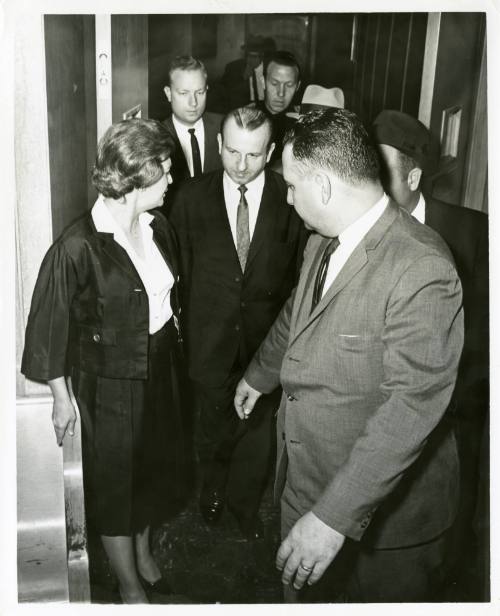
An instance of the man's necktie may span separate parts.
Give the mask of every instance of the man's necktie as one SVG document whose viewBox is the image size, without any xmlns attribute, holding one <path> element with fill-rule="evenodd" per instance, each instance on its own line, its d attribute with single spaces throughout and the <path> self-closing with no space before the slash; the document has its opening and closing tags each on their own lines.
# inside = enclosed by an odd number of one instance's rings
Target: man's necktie
<svg viewBox="0 0 500 616">
<path fill-rule="evenodd" d="M 238 205 L 237 214 L 236 237 L 236 244 L 237 252 L 242 271 L 244 272 L 246 264 L 250 243 L 249 221 L 248 204 L 245 195 L 248 188 L 244 185 L 237 187 L 241 194 L 240 200 Z"/>
<path fill-rule="evenodd" d="M 325 248 L 318 270 L 315 281 L 311 309 L 311 314 L 321 299 L 322 298 L 323 290 L 327 274 L 330 257 L 333 252 L 337 249 L 340 243 L 337 237 L 334 237 Z"/>
<path fill-rule="evenodd" d="M 202 174 L 202 167 L 201 162 L 200 151 L 198 142 L 197 138 L 195 134 L 195 130 L 196 129 L 192 128 L 187 130 L 190 134 L 193 165 L 193 177 L 196 177 Z"/>
<path fill-rule="evenodd" d="M 259 100 L 259 95 L 257 82 L 257 78 L 255 70 L 252 70 L 252 80 L 253 98 L 253 102 L 258 102 Z"/>
</svg>

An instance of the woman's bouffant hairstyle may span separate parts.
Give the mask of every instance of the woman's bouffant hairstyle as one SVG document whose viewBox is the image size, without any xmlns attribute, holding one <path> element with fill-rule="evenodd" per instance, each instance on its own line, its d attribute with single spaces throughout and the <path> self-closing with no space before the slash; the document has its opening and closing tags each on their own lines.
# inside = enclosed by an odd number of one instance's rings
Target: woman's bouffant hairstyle
<svg viewBox="0 0 500 616">
<path fill-rule="evenodd" d="M 92 173 L 92 181 L 99 193 L 108 198 L 118 199 L 135 189 L 145 188 L 154 184 L 161 178 L 164 173 L 162 162 L 169 158 L 175 147 L 172 139 L 163 125 L 159 121 L 148 119 L 129 119 L 117 123 L 110 126 L 99 142 L 95 164 Z"/>
</svg>

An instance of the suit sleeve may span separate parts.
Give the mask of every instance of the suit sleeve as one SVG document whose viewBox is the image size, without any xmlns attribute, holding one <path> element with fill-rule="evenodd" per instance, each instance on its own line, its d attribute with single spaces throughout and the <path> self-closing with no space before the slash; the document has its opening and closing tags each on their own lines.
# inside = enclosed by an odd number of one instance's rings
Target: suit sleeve
<svg viewBox="0 0 500 616">
<path fill-rule="evenodd" d="M 285 303 L 268 333 L 248 367 L 244 378 L 253 388 L 262 393 L 271 393 L 280 383 L 280 374 L 282 361 L 288 346 L 291 319 L 297 287 L 295 287 Z M 306 258 L 307 253 L 313 252 L 309 243 L 310 235 L 300 221 L 300 226 L 296 267 L 297 271 L 297 277 L 300 277 Z"/>
<path fill-rule="evenodd" d="M 280 385 L 280 374 L 282 361 L 288 345 L 290 326 L 290 320 L 295 294 L 295 289 L 289 298 L 285 303 L 263 342 L 246 370 L 244 377 L 248 384 L 261 393 L 270 393 Z"/>
<path fill-rule="evenodd" d="M 461 286 L 454 268 L 446 259 L 434 256 L 425 256 L 414 262 L 401 277 L 388 298 L 385 326 L 382 333 L 384 378 L 380 386 L 383 402 L 374 410 L 363 431 L 354 443 L 349 456 L 314 506 L 312 510 L 322 521 L 343 534 L 356 540 L 360 539 L 366 526 L 361 523 L 368 520 L 379 505 L 395 488 L 407 470 L 419 457 L 430 434 L 440 421 L 449 403 L 454 387 L 463 341 L 463 319 Z"/>
<path fill-rule="evenodd" d="M 21 372 L 29 378 L 39 380 L 50 380 L 67 374 L 66 362 L 70 330 L 70 312 L 71 304 L 77 288 L 78 281 L 74 262 L 62 242 L 57 242 L 48 251 L 42 263 L 35 286 L 26 330 L 25 343 L 21 367 Z"/>
</svg>

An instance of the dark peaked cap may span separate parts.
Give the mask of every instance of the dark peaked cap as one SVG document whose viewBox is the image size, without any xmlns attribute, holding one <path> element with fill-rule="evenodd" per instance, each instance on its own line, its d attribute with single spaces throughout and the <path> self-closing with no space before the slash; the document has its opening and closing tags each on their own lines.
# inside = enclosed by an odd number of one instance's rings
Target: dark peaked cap
<svg viewBox="0 0 500 616">
<path fill-rule="evenodd" d="M 373 134 L 376 142 L 380 144 L 387 144 L 397 149 L 415 160 L 424 172 L 432 172 L 435 168 L 437 149 L 432 140 L 430 131 L 417 119 L 405 113 L 394 110 L 383 110 L 376 118 L 373 123 Z"/>
</svg>

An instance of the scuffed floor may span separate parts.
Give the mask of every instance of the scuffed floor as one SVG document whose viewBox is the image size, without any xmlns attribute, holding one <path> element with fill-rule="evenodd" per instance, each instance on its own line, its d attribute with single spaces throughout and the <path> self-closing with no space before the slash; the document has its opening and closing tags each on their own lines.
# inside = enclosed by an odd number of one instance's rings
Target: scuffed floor
<svg viewBox="0 0 500 616">
<path fill-rule="evenodd" d="M 274 560 L 279 543 L 279 514 L 272 501 L 270 484 L 266 489 L 261 507 L 261 517 L 266 527 L 266 540 L 253 545 L 241 537 L 233 517 L 225 511 L 218 526 L 213 529 L 206 526 L 198 511 L 197 498 L 193 496 L 184 511 L 173 520 L 153 532 L 153 551 L 158 564 L 176 593 L 166 598 L 160 596 L 152 597 L 155 603 L 195 604 L 232 603 L 247 604 L 282 603 L 280 573 L 275 569 Z M 480 602 L 489 600 L 487 550 L 474 548 L 461 555 L 459 569 L 450 581 L 442 599 L 447 602 Z M 92 603 L 120 603 L 116 587 L 116 583 L 98 538 L 89 532 L 90 575 Z"/>
<path fill-rule="evenodd" d="M 225 511 L 218 526 L 212 529 L 205 524 L 198 511 L 197 497 L 193 497 L 184 511 L 174 519 L 153 532 L 153 552 L 162 572 L 167 578 L 176 594 L 164 601 L 158 595 L 158 602 L 179 603 L 252 603 L 278 603 L 282 601 L 280 574 L 274 566 L 274 559 L 279 543 L 279 514 L 272 502 L 271 485 L 265 491 L 260 512 L 266 531 L 266 540 L 253 543 L 243 539 L 231 514 Z M 89 546 L 92 601 L 96 603 L 110 603 L 119 602 L 114 578 L 98 538 L 89 533 Z"/>
</svg>

